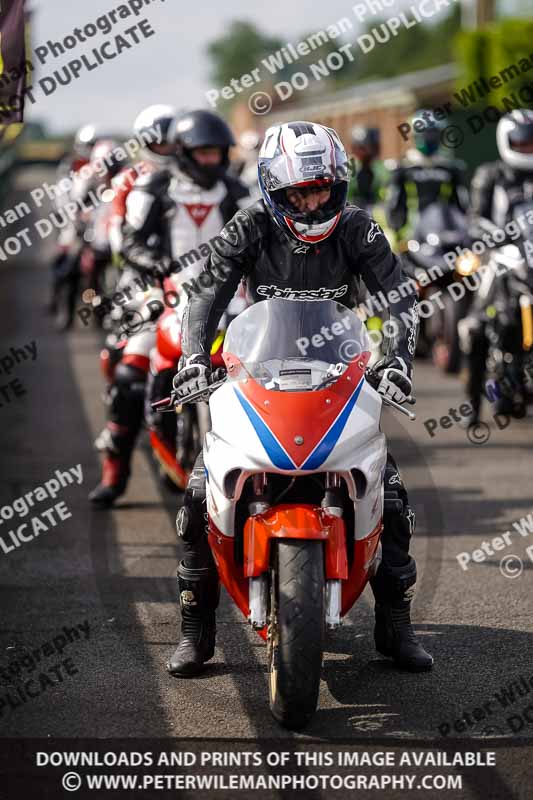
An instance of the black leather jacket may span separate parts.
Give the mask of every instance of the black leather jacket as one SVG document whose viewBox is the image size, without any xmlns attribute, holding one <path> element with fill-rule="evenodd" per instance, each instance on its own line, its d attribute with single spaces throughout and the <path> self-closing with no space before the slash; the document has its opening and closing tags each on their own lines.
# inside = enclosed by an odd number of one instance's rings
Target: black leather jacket
<svg viewBox="0 0 533 800">
<path fill-rule="evenodd" d="M 522 203 L 533 201 L 533 172 L 527 172 L 510 168 L 502 160 L 481 165 L 476 171 L 473 177 L 471 187 L 471 213 L 474 217 L 491 221 L 497 226 L 502 227 L 511 219 L 516 206 Z"/>
<path fill-rule="evenodd" d="M 398 165 L 392 172 L 389 187 L 389 194 L 386 205 L 387 222 L 397 232 L 408 222 L 409 211 L 416 211 L 420 213 L 431 204 L 440 201 L 446 202 L 466 212 L 468 204 L 468 191 L 466 187 L 465 165 L 461 161 L 437 157 L 423 160 L 419 163 L 411 163 L 407 160 Z M 410 186 L 416 198 L 416 209 L 409 209 L 408 197 L 410 193 Z"/>
<path fill-rule="evenodd" d="M 406 276 L 399 258 L 393 253 L 381 229 L 364 210 L 347 205 L 333 234 L 318 245 L 309 245 L 292 239 L 273 222 L 262 199 L 246 209 L 238 212 L 213 243 L 212 251 L 197 282 L 182 285 L 189 295 L 189 302 L 184 315 L 184 338 L 182 343 L 184 355 L 208 354 L 219 320 L 242 279 L 253 302 L 272 297 L 280 297 L 288 301 L 333 299 L 347 307 L 354 307 L 360 278 L 371 294 L 381 293 L 389 302 L 389 312 L 398 324 L 398 335 L 392 339 L 389 351 L 402 357 L 409 363 L 413 358 L 417 334 L 416 287 Z"/>
<path fill-rule="evenodd" d="M 501 160 L 480 165 L 474 174 L 471 186 L 471 213 L 470 235 L 476 239 L 483 239 L 491 247 L 500 247 L 511 242 L 516 243 L 516 237 L 512 235 L 498 241 L 489 239 L 494 229 L 505 230 L 507 224 L 514 220 L 516 225 L 527 216 L 527 222 L 530 226 L 533 203 L 533 172 L 512 169 Z M 496 306 L 500 312 L 509 306 L 508 274 L 493 274 L 490 281 L 485 284 L 483 292 L 476 293 L 470 313 L 470 317 L 476 317 L 482 322 L 486 322 L 486 310 L 488 306 Z M 526 260 L 530 262 L 526 251 Z"/>
</svg>

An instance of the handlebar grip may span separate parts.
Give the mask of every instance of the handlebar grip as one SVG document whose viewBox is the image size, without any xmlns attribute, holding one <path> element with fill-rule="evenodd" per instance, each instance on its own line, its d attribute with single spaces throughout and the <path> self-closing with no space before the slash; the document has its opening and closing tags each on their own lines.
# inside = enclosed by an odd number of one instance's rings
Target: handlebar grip
<svg viewBox="0 0 533 800">
<path fill-rule="evenodd" d="M 373 389 L 377 390 L 378 386 L 381 381 L 381 373 L 371 368 L 367 368 L 365 372 L 365 377 Z M 412 395 L 406 398 L 405 403 L 412 405 L 416 404 L 416 398 Z"/>
<path fill-rule="evenodd" d="M 371 386 L 376 390 L 381 380 L 381 375 L 375 370 L 371 368 L 367 368 L 365 372 L 365 377 Z"/>
<path fill-rule="evenodd" d="M 226 378 L 227 374 L 227 370 L 223 367 L 219 367 L 212 372 L 209 383 L 212 384 L 222 381 Z"/>
</svg>

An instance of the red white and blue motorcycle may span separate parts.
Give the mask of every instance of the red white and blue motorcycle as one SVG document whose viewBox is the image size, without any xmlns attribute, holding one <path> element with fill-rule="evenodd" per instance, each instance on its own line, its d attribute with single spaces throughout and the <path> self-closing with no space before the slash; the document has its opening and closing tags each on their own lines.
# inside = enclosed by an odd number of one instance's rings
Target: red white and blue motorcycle
<svg viewBox="0 0 533 800">
<path fill-rule="evenodd" d="M 209 541 L 222 583 L 258 634 L 268 642 L 271 711 L 283 726 L 298 730 L 307 724 L 316 710 L 326 628 L 336 628 L 360 595 L 380 563 L 384 494 L 383 484 L 387 447 L 379 425 L 383 401 L 415 419 L 411 412 L 384 398 L 375 390 L 380 378 L 367 367 L 371 350 L 365 327 L 355 313 L 332 301 L 298 302 L 273 299 L 254 304 L 228 325 L 223 354 L 228 376 L 209 386 L 212 427 L 204 439 Z M 205 396 L 205 391 L 194 394 L 181 403 L 193 402 Z"/>
</svg>

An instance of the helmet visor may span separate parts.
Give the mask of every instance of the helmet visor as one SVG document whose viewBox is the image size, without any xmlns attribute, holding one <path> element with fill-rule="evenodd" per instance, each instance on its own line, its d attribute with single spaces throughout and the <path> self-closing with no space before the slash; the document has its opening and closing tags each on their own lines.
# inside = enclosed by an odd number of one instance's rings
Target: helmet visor
<svg viewBox="0 0 533 800">
<path fill-rule="evenodd" d="M 277 190 L 271 193 L 271 197 L 277 208 L 284 216 L 294 221 L 309 224 L 326 222 L 334 217 L 337 213 L 343 209 L 346 202 L 348 184 L 342 180 L 334 183 L 326 183 L 322 186 L 313 186 L 312 190 L 319 192 L 329 191 L 329 196 L 325 202 L 314 210 L 308 208 L 300 209 L 289 199 L 291 190 L 302 187 L 290 187 Z"/>
<path fill-rule="evenodd" d="M 309 148 L 307 152 L 298 158 L 290 158 L 283 153 L 264 163 L 260 163 L 260 169 L 266 190 L 270 192 L 319 180 L 334 182 L 348 179 L 349 172 L 347 159 L 337 151 L 338 159 L 326 159 L 322 150 Z"/>
<path fill-rule="evenodd" d="M 523 153 L 533 153 L 533 122 L 528 124 L 518 126 L 509 133 L 509 143 L 512 150 Z"/>
</svg>

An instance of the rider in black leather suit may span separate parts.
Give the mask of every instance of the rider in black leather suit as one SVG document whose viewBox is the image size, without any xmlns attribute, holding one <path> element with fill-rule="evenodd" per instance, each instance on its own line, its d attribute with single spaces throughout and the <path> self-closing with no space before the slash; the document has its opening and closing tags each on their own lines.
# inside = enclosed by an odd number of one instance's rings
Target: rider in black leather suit
<svg viewBox="0 0 533 800">
<path fill-rule="evenodd" d="M 416 298 L 398 259 L 392 252 L 381 229 L 364 210 L 346 204 L 348 177 L 346 153 L 335 131 L 313 123 L 298 122 L 268 129 L 259 158 L 261 187 L 264 199 L 236 214 L 217 239 L 204 270 L 202 289 L 190 287 L 190 300 L 184 316 L 183 363 L 173 382 L 180 397 L 207 385 L 210 368 L 209 349 L 219 319 L 242 279 L 255 302 L 272 296 L 290 301 L 332 299 L 349 307 L 353 306 L 358 279 L 362 278 L 371 292 L 394 293 L 389 311 L 397 326 L 397 334 L 391 342 L 390 353 L 377 368 L 383 373 L 378 391 L 402 403 L 411 391 L 411 362 L 415 351 L 417 327 Z M 389 455 L 384 478 L 387 501 L 384 514 L 383 561 L 371 583 L 376 597 L 375 645 L 381 653 L 393 657 L 398 666 L 412 670 L 428 670 L 434 661 L 417 641 L 408 615 L 417 569 L 408 549 L 415 517 L 394 460 Z M 181 641 L 168 666 L 172 675 L 187 677 L 197 674 L 214 653 L 215 613 L 218 602 L 218 578 L 205 531 L 205 474 L 201 454 L 193 471 L 176 524 L 186 555 L 178 570 L 178 585 L 182 618 Z M 311 153 L 312 162 L 308 168 L 305 153 Z M 277 188 L 285 175 L 285 187 Z"/>
<path fill-rule="evenodd" d="M 490 236 L 495 227 L 502 231 L 513 220 L 518 223 L 524 216 L 524 208 L 529 207 L 527 217 L 532 216 L 533 202 L 533 112 L 529 110 L 515 110 L 499 120 L 496 135 L 500 160 L 481 165 L 474 175 L 471 187 L 472 236 L 484 242 L 489 249 L 496 246 L 501 247 L 505 242 L 500 239 L 498 243 Z M 483 292 L 477 294 L 469 314 L 460 324 L 461 342 L 468 359 L 468 378 L 467 393 L 473 410 L 468 423 L 477 424 L 485 391 L 486 363 L 488 350 L 486 309 L 490 306 L 506 309 L 506 278 L 492 273 L 491 285 L 485 285 Z M 508 322 L 500 326 L 501 344 L 504 350 L 514 351 L 513 379 L 510 383 L 519 395 L 525 396 L 520 327 L 519 321 L 505 313 Z M 496 412 L 508 414 L 516 413 L 512 390 L 496 392 Z"/>
</svg>

